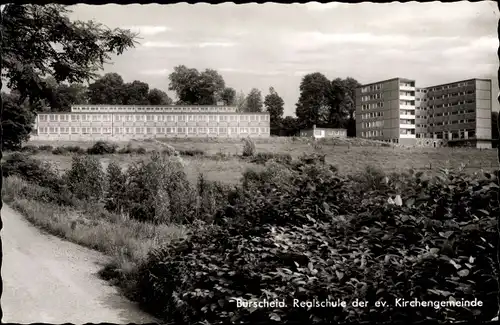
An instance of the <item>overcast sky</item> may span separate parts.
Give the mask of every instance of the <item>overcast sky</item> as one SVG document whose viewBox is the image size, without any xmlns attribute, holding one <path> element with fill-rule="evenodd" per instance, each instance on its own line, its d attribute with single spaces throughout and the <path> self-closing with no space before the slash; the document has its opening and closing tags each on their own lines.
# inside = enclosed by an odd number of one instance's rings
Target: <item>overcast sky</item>
<svg viewBox="0 0 500 325">
<path fill-rule="evenodd" d="M 494 93 L 499 92 L 496 77 L 498 66 L 498 43 L 497 28 L 499 13 L 495 1 L 479 2 L 434 3 L 347 4 L 335 3 L 327 4 L 311 3 L 303 5 L 263 4 L 234 5 L 229 3 L 218 5 L 201 4 L 149 5 L 78 5 L 72 7 L 71 19 L 88 20 L 93 19 L 110 27 L 124 27 L 140 32 L 140 45 L 113 59 L 113 64 L 106 66 L 105 72 L 117 72 L 128 82 L 139 79 L 167 92 L 168 86 L 168 75 L 174 67 L 181 64 L 201 70 L 209 68 L 218 70 L 229 86 L 247 93 L 253 87 L 260 89 L 264 97 L 272 85 L 285 100 L 285 115 L 293 114 L 299 94 L 299 84 L 303 75 L 312 72 L 321 72 L 330 79 L 350 76 L 363 83 L 398 77 L 417 79 L 417 86 L 426 86 L 475 77 L 494 79 Z M 495 101 L 496 111 L 499 104 Z"/>
</svg>

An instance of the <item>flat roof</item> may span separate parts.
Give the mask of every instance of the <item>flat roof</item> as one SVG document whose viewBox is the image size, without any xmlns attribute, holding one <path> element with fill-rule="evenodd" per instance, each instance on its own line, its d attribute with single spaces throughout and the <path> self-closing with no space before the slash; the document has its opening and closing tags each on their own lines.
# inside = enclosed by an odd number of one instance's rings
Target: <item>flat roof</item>
<svg viewBox="0 0 500 325">
<path fill-rule="evenodd" d="M 468 79 L 451 82 L 446 83 L 442 84 L 434 85 L 424 87 L 420 87 L 426 89 L 434 87 L 438 87 L 445 86 L 457 83 L 472 81 L 478 80 L 483 81 L 489 81 L 491 84 L 492 80 L 491 79 L 477 78 L 470 78 L 472 79 Z"/>
<path fill-rule="evenodd" d="M 363 84 L 362 86 L 356 88 L 360 88 L 368 86 L 375 84 L 383 83 L 391 81 L 398 80 L 414 82 L 416 81 L 413 79 L 399 77 L 395 77 L 395 78 L 388 79 L 379 81 L 373 82 L 367 84 Z"/>
</svg>

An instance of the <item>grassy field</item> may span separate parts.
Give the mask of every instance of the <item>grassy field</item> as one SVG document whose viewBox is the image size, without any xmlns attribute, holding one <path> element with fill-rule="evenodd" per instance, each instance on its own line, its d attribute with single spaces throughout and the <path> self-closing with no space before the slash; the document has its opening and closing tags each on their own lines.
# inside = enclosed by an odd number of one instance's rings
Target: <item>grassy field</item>
<svg viewBox="0 0 500 325">
<path fill-rule="evenodd" d="M 473 148 L 416 148 L 394 147 L 368 146 L 346 145 L 336 145 L 316 143 L 301 141 L 268 141 L 264 142 L 256 142 L 256 152 L 289 153 L 294 159 L 305 153 L 320 153 L 325 155 L 326 162 L 337 167 L 342 174 L 350 174 L 364 170 L 367 165 L 376 166 L 387 172 L 397 172 L 404 171 L 410 168 L 417 170 L 439 171 L 440 168 L 459 169 L 464 163 L 466 172 L 472 173 L 482 169 L 489 171 L 498 167 L 496 150 L 481 150 Z M 186 171 L 190 178 L 194 180 L 201 171 L 209 179 L 232 183 L 238 182 L 242 171 L 249 167 L 258 168 L 255 164 L 243 161 L 236 157 L 220 161 L 215 161 L 206 157 L 185 157 Z M 202 150 L 206 156 L 222 153 L 233 155 L 241 154 L 243 145 L 241 142 L 218 142 L 170 141 L 166 142 L 154 141 L 135 141 L 128 143 L 134 148 L 142 147 L 149 151 L 161 149 L 165 142 L 179 150 Z M 105 167 L 111 161 L 118 161 L 124 168 L 132 162 L 144 159 L 144 155 L 115 154 L 100 156 L 101 161 Z M 71 165 L 71 156 L 55 155 L 44 152 L 36 155 L 38 159 L 54 162 L 61 171 L 66 170 Z M 58 142 L 57 146 L 71 145 L 85 148 L 90 147 L 93 143 L 77 142 Z M 34 145 L 55 144 L 50 142 L 43 143 L 29 143 Z M 127 143 L 117 143 L 121 147 L 125 147 Z"/>
</svg>

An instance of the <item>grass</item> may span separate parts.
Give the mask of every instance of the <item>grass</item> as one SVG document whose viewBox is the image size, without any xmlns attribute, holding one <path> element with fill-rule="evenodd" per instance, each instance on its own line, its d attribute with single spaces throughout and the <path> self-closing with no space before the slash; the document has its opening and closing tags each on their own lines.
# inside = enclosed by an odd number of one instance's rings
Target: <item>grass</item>
<svg viewBox="0 0 500 325">
<path fill-rule="evenodd" d="M 103 209 L 83 206 L 79 209 L 59 206 L 53 204 L 43 203 L 29 198 L 35 196 L 31 193 L 42 189 L 17 177 L 8 177 L 5 181 L 2 195 L 5 202 L 25 216 L 31 223 L 49 233 L 106 254 L 111 257 L 111 266 L 125 273 L 131 272 L 146 259 L 148 254 L 153 247 L 159 247 L 175 239 L 185 237 L 188 229 L 175 225 L 154 225 L 140 222 L 121 216 L 105 213 Z"/>
<path fill-rule="evenodd" d="M 363 171 L 367 165 L 375 165 L 387 172 L 400 172 L 408 169 L 437 171 L 441 168 L 459 168 L 462 163 L 466 165 L 466 171 L 472 173 L 482 169 L 491 170 L 498 167 L 496 150 L 481 150 L 473 148 L 418 148 L 335 145 L 309 142 L 302 140 L 298 141 L 278 139 L 256 140 L 256 152 L 287 153 L 296 158 L 303 154 L 317 152 L 325 155 L 326 162 L 336 166 L 341 174 L 350 174 Z M 243 145 L 241 141 L 224 142 L 186 141 L 181 139 L 167 142 L 179 151 L 203 151 L 206 156 L 187 156 L 183 157 L 187 164 L 186 171 L 191 180 L 195 180 L 199 172 L 203 172 L 209 180 L 217 180 L 229 183 L 233 183 L 238 181 L 242 172 L 248 167 L 260 168 L 255 164 L 233 157 L 223 160 L 215 161 L 206 157 L 224 153 L 233 156 L 242 152 Z M 116 161 L 125 168 L 131 162 L 146 158 L 145 155 L 137 155 L 118 154 L 99 156 L 105 167 L 111 161 Z M 53 162 L 61 170 L 65 170 L 70 166 L 71 156 L 58 156 L 44 151 L 34 156 L 40 159 Z M 142 147 L 148 150 L 161 150 L 165 142 L 154 140 L 149 141 L 131 141 L 129 144 L 134 148 Z M 76 145 L 86 148 L 93 144 L 89 142 L 70 142 L 57 145 Z M 119 143 L 120 147 L 125 147 L 127 143 Z M 48 144 L 39 142 L 31 144 L 38 145 Z M 353 144 L 360 140 L 353 139 Z"/>
</svg>

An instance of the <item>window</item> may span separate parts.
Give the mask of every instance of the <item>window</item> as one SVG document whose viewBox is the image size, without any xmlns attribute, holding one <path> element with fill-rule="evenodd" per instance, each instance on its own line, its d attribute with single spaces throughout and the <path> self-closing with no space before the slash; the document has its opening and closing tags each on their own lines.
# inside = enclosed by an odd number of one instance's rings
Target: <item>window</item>
<svg viewBox="0 0 500 325">
<path fill-rule="evenodd" d="M 194 127 L 189 127 L 188 129 L 188 133 L 191 134 L 196 134 L 196 128 Z"/>
<path fill-rule="evenodd" d="M 179 115 L 178 118 L 178 122 L 185 122 L 186 118 L 185 120 L 185 115 Z"/>
<path fill-rule="evenodd" d="M 60 115 L 60 121 L 63 122 L 67 122 L 69 120 L 69 116 L 67 115 Z"/>
<path fill-rule="evenodd" d="M 153 115 L 147 115 L 146 118 L 147 121 L 150 122 L 155 121 L 155 116 Z"/>
<path fill-rule="evenodd" d="M 68 134 L 69 132 L 69 128 L 67 127 L 61 127 L 60 129 L 60 133 L 63 134 Z"/>
<path fill-rule="evenodd" d="M 227 134 L 227 128 L 225 127 L 219 127 L 219 134 Z"/>
<path fill-rule="evenodd" d="M 125 119 L 127 122 L 132 122 L 133 120 L 133 115 L 127 115 L 126 114 Z"/>
<path fill-rule="evenodd" d="M 260 129 L 260 133 L 266 133 L 266 129 L 268 129 L 263 127 L 261 128 Z"/>
<path fill-rule="evenodd" d="M 111 115 L 103 115 L 103 122 L 111 122 Z"/>
<path fill-rule="evenodd" d="M 230 116 L 229 117 L 231 122 L 234 122 L 238 120 L 237 117 L 237 116 L 232 115 Z"/>
<path fill-rule="evenodd" d="M 112 133 L 112 129 L 110 128 L 103 128 L 102 131 L 103 134 L 110 134 Z"/>
<path fill-rule="evenodd" d="M 45 134 L 48 132 L 47 128 L 45 127 L 41 127 L 40 129 L 39 127 L 39 132 Z"/>
<path fill-rule="evenodd" d="M 44 122 L 47 121 L 47 115 L 39 115 L 39 120 Z"/>
<path fill-rule="evenodd" d="M 245 127 L 241 128 L 240 129 L 240 133 L 242 134 L 244 134 L 248 133 L 248 128 L 243 128 Z"/>
<path fill-rule="evenodd" d="M 250 117 L 250 121 L 256 121 L 257 120 L 257 116 L 255 115 L 251 115 Z"/>
<path fill-rule="evenodd" d="M 210 115 L 209 118 L 209 122 L 217 122 L 217 116 L 215 115 Z"/>
<path fill-rule="evenodd" d="M 101 116 L 99 115 L 92 115 L 92 121 L 94 122 L 99 121 L 101 120 Z"/>
<path fill-rule="evenodd" d="M 80 132 L 80 128 L 76 127 L 72 127 L 71 129 L 71 133 L 74 134 L 79 134 Z"/>
<path fill-rule="evenodd" d="M 115 128 L 114 131 L 115 134 L 121 134 L 122 132 L 121 133 L 122 129 L 120 128 Z"/>
<path fill-rule="evenodd" d="M 138 134 L 144 134 L 144 131 L 142 127 L 136 127 L 135 129 L 135 133 Z"/>
<path fill-rule="evenodd" d="M 206 122 L 207 120 L 207 116 L 205 115 L 198 115 L 197 120 L 200 122 Z"/>
<path fill-rule="evenodd" d="M 219 116 L 219 121 L 221 122 L 225 122 L 227 121 L 227 117 L 229 116 L 225 115 L 221 115 L 223 116 Z"/>
<path fill-rule="evenodd" d="M 251 134 L 255 134 L 258 133 L 258 128 L 250 128 L 250 132 Z"/>
<path fill-rule="evenodd" d="M 231 134 L 238 134 L 238 128 L 236 127 L 232 127 L 229 129 Z"/>
<path fill-rule="evenodd" d="M 146 129 L 146 133 L 149 134 L 153 134 L 153 128 L 149 127 L 147 128 Z"/>
<path fill-rule="evenodd" d="M 186 128 L 182 127 L 180 127 L 177 129 L 177 133 L 180 134 L 185 134 L 186 132 Z"/>
<path fill-rule="evenodd" d="M 244 115 L 240 116 L 240 121 L 243 122 L 247 122 L 248 120 L 248 116 L 247 115 Z"/>
<path fill-rule="evenodd" d="M 54 133 L 58 133 L 58 128 L 52 127 L 49 128 L 49 133 L 56 134 Z"/>
<path fill-rule="evenodd" d="M 136 115 L 136 119 L 135 120 L 139 122 L 145 121 L 144 120 L 144 116 L 142 115 Z"/>
<path fill-rule="evenodd" d="M 176 132 L 175 128 L 169 127 L 167 129 L 166 127 L 166 132 L 167 134 L 171 134 Z"/>
<path fill-rule="evenodd" d="M 214 127 L 210 128 L 209 129 L 209 134 L 217 134 L 217 128 L 212 128 Z"/>
<path fill-rule="evenodd" d="M 198 133 L 201 134 L 205 134 L 207 133 L 207 129 L 203 127 L 199 127 L 201 128 L 198 128 Z"/>
<path fill-rule="evenodd" d="M 196 121 L 195 117 L 197 116 L 194 115 L 188 115 L 187 118 L 188 118 L 188 122 L 194 122 Z"/>
<path fill-rule="evenodd" d="M 79 117 L 81 116 L 77 115 L 71 115 L 71 121 L 79 121 Z"/>
<path fill-rule="evenodd" d="M 172 115 L 168 115 L 167 117 L 167 121 L 170 122 L 174 122 L 175 120 L 175 116 Z"/>
<path fill-rule="evenodd" d="M 165 128 L 163 127 L 157 127 L 156 129 L 156 133 L 159 134 L 165 134 Z"/>
<path fill-rule="evenodd" d="M 57 115 L 53 115 L 53 114 L 49 116 L 49 120 L 52 122 L 58 121 L 58 117 Z"/>
</svg>

